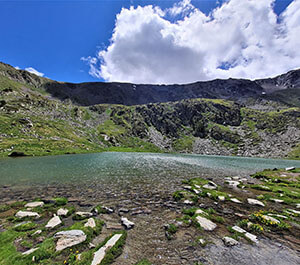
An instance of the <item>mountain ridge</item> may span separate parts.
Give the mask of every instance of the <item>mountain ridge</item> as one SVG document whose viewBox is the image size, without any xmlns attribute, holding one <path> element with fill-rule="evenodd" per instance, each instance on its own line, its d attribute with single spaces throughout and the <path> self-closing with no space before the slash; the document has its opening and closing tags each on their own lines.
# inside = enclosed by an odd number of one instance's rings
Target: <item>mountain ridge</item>
<svg viewBox="0 0 300 265">
<path fill-rule="evenodd" d="M 219 98 L 236 101 L 242 103 L 246 103 L 249 98 L 257 100 L 266 99 L 279 102 L 286 98 L 280 93 L 283 90 L 290 92 L 291 89 L 296 95 L 297 100 L 289 106 L 300 106 L 300 69 L 290 71 L 282 75 L 272 78 L 260 79 L 251 81 L 247 79 L 217 79 L 209 81 L 200 81 L 193 83 L 178 85 L 180 84 L 166 85 L 139 84 L 112 82 L 89 82 L 79 83 L 59 82 L 46 78 L 37 76 L 24 70 L 18 70 L 7 64 L 1 63 L 0 73 L 15 81 L 36 86 L 41 87 L 52 96 L 61 100 L 70 100 L 75 104 L 85 106 L 100 104 L 111 104 L 134 105 L 165 102 L 172 102 L 185 99 L 200 98 Z M 277 92 L 281 96 L 275 96 Z M 289 103 L 285 99 L 284 104 Z"/>
</svg>

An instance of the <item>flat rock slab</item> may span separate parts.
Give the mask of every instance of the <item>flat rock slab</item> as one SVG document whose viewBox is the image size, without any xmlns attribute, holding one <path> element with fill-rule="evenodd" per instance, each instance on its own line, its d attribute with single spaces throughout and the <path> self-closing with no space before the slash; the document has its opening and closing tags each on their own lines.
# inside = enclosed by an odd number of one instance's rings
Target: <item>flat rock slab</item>
<svg viewBox="0 0 300 265">
<path fill-rule="evenodd" d="M 49 229 L 52 229 L 62 224 L 62 222 L 59 216 L 55 216 L 49 220 L 45 227 Z"/>
<path fill-rule="evenodd" d="M 40 218 L 40 215 L 38 213 L 29 211 L 19 211 L 14 215 L 18 218 L 32 217 L 36 219 Z"/>
<path fill-rule="evenodd" d="M 199 224 L 204 230 L 209 231 L 213 231 L 217 226 L 217 225 L 208 219 L 201 216 L 197 216 L 196 219 Z"/>
<path fill-rule="evenodd" d="M 64 208 L 60 208 L 59 210 L 58 208 L 57 215 L 60 216 L 67 216 L 69 211 L 69 210 Z"/>
<path fill-rule="evenodd" d="M 249 198 L 247 200 L 249 204 L 254 205 L 260 206 L 264 207 L 265 205 L 265 204 L 258 200 Z"/>
<path fill-rule="evenodd" d="M 109 248 L 113 247 L 122 236 L 122 234 L 115 234 L 113 237 L 108 240 L 106 244 L 97 251 L 94 253 L 94 257 L 92 262 L 91 265 L 96 265 L 100 264 L 103 259 L 104 258 L 106 253 Z"/>
<path fill-rule="evenodd" d="M 85 223 L 84 227 L 88 227 L 95 228 L 96 226 L 95 220 L 93 218 L 89 218 L 87 222 Z"/>
<path fill-rule="evenodd" d="M 87 238 L 85 233 L 81 230 L 69 230 L 67 231 L 63 231 L 59 232 L 54 235 L 55 238 L 58 238 L 58 240 L 56 244 L 56 251 L 60 251 L 66 248 L 71 247 L 75 245 L 79 244 L 85 241 L 86 239 Z"/>
<path fill-rule="evenodd" d="M 239 244 L 240 243 L 236 240 L 230 237 L 225 237 L 227 236 L 223 237 L 223 239 L 222 239 L 225 245 L 225 246 L 230 247 L 234 246 Z"/>
<path fill-rule="evenodd" d="M 32 202 L 28 203 L 24 206 L 27 208 L 44 207 L 42 206 L 44 206 L 44 202 Z"/>
</svg>

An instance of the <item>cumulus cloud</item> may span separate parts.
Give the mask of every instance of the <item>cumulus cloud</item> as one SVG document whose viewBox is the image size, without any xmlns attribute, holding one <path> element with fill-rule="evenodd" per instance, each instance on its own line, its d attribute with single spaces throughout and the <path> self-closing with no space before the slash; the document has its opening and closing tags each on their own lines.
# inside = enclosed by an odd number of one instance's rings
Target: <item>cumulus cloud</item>
<svg viewBox="0 0 300 265">
<path fill-rule="evenodd" d="M 193 6 L 189 0 L 184 0 L 174 5 L 171 9 L 162 10 L 158 7 L 152 6 L 123 8 L 117 16 L 114 31 L 112 35 L 110 44 L 106 49 L 100 50 L 94 57 L 81 58 L 90 65 L 90 75 L 110 81 L 142 83 L 184 83 L 217 78 L 259 78 L 277 75 L 300 66 L 300 0 L 294 0 L 279 17 L 274 13 L 274 0 L 229 0 L 224 2 L 207 15 Z"/>
<path fill-rule="evenodd" d="M 32 67 L 28 67 L 26 68 L 25 69 L 25 70 L 38 76 L 43 77 L 44 75 L 45 74 L 38 71 Z"/>
</svg>

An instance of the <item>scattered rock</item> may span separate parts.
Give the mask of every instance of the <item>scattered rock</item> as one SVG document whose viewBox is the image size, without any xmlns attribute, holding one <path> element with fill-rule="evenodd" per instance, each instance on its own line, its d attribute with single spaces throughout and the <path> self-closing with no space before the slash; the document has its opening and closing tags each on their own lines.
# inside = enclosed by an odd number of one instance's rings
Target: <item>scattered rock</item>
<svg viewBox="0 0 300 265">
<path fill-rule="evenodd" d="M 30 223 L 32 222 L 30 221 L 24 221 L 22 222 L 17 224 L 13 227 L 15 228 L 20 226 L 23 225 Z"/>
<path fill-rule="evenodd" d="M 42 230 L 38 230 L 34 232 L 31 236 L 33 236 L 38 235 L 42 233 Z"/>
<path fill-rule="evenodd" d="M 121 221 L 122 225 L 124 225 L 126 229 L 130 229 L 134 227 L 134 223 L 130 221 L 125 217 L 121 217 Z"/>
<path fill-rule="evenodd" d="M 184 202 L 182 203 L 189 205 L 195 204 L 193 203 L 195 202 L 188 200 L 184 200 Z"/>
<path fill-rule="evenodd" d="M 240 243 L 236 240 L 230 237 L 224 236 L 226 237 L 222 237 L 224 238 L 222 239 L 225 245 L 225 246 L 230 247 L 234 246 L 239 244 Z"/>
<path fill-rule="evenodd" d="M 31 202 L 26 204 L 25 207 L 32 208 L 39 207 L 43 207 L 44 206 L 44 202 L 43 202 L 37 201 L 39 202 Z"/>
<path fill-rule="evenodd" d="M 237 188 L 236 187 L 241 183 L 239 181 L 226 181 L 227 184 L 231 187 Z"/>
<path fill-rule="evenodd" d="M 283 215 L 275 214 L 268 214 L 269 216 L 273 216 L 284 219 L 287 219 L 288 217 Z"/>
<path fill-rule="evenodd" d="M 289 209 L 287 210 L 295 214 L 300 214 L 300 211 L 295 210 L 291 209 Z"/>
<path fill-rule="evenodd" d="M 192 186 L 186 185 L 182 187 L 187 190 L 192 190 Z"/>
<path fill-rule="evenodd" d="M 280 221 L 270 216 L 264 215 L 262 215 L 262 218 L 268 221 L 273 222 L 277 224 L 281 222 Z"/>
<path fill-rule="evenodd" d="M 264 207 L 265 205 L 265 204 L 258 200 L 249 198 L 247 200 L 249 204 L 254 205 L 260 206 Z"/>
<path fill-rule="evenodd" d="M 195 214 L 207 214 L 207 213 L 200 209 L 197 209 L 195 212 Z"/>
<path fill-rule="evenodd" d="M 69 210 L 64 208 L 60 208 L 59 210 L 58 208 L 57 214 L 58 216 L 62 216 L 66 217 L 68 214 Z"/>
<path fill-rule="evenodd" d="M 298 203 L 297 205 L 296 203 L 296 208 L 300 208 L 300 203 Z"/>
<path fill-rule="evenodd" d="M 284 169 L 287 171 L 295 170 L 295 167 L 288 167 Z"/>
<path fill-rule="evenodd" d="M 120 213 L 118 214 L 124 213 L 128 213 L 129 211 L 129 209 L 125 208 L 120 208 L 118 212 Z"/>
<path fill-rule="evenodd" d="M 95 220 L 93 218 L 89 218 L 87 222 L 85 223 L 84 227 L 88 227 L 95 228 L 96 226 Z"/>
<path fill-rule="evenodd" d="M 52 229 L 62 224 L 62 222 L 59 216 L 55 216 L 49 220 L 45 227 L 49 229 Z"/>
<path fill-rule="evenodd" d="M 60 251 L 66 248 L 71 247 L 75 245 L 79 244 L 85 241 L 87 237 L 86 237 L 85 233 L 81 230 L 69 230 L 67 231 L 63 231 L 59 232 L 54 235 L 55 238 L 58 238 L 58 240 L 56 244 L 56 251 Z"/>
<path fill-rule="evenodd" d="M 89 212 L 76 212 L 75 215 L 79 216 L 81 218 L 87 218 L 93 216 L 93 214 Z"/>
<path fill-rule="evenodd" d="M 31 248 L 33 249 L 29 249 L 29 250 L 22 253 L 22 255 L 28 255 L 34 252 L 40 248 Z"/>
<path fill-rule="evenodd" d="M 122 230 L 123 228 L 123 226 L 119 224 L 115 223 L 107 223 L 106 226 L 107 229 L 118 230 Z"/>
<path fill-rule="evenodd" d="M 285 201 L 280 199 L 271 198 L 270 200 L 276 203 L 282 203 Z"/>
<path fill-rule="evenodd" d="M 248 232 L 247 232 L 244 234 L 246 238 L 247 238 L 253 242 L 255 243 L 259 243 L 258 242 L 257 236 L 254 235 Z"/>
<path fill-rule="evenodd" d="M 29 211 L 19 211 L 14 215 L 18 218 L 33 217 L 36 219 L 40 218 L 40 215 L 38 213 Z"/>
<path fill-rule="evenodd" d="M 108 240 L 106 244 L 97 251 L 94 254 L 94 256 L 91 265 L 96 265 L 100 264 L 103 259 L 104 258 L 107 251 L 109 249 L 115 245 L 120 238 L 121 238 L 122 234 L 115 234 L 113 237 Z"/>
<path fill-rule="evenodd" d="M 238 226 L 233 226 L 232 229 L 237 232 L 242 233 L 246 233 L 247 231 L 243 229 Z"/>
<path fill-rule="evenodd" d="M 225 201 L 225 196 L 218 196 L 218 199 L 221 201 Z"/>
<path fill-rule="evenodd" d="M 217 226 L 217 225 L 208 219 L 201 216 L 197 216 L 196 219 L 199 224 L 204 230 L 209 231 L 213 231 Z"/>
<path fill-rule="evenodd" d="M 241 204 L 242 202 L 235 198 L 231 198 L 230 201 L 232 201 L 232 202 Z"/>
<path fill-rule="evenodd" d="M 202 188 L 213 190 L 217 189 L 217 186 L 214 182 L 210 181 L 206 184 L 202 186 L 204 187 Z"/>
</svg>

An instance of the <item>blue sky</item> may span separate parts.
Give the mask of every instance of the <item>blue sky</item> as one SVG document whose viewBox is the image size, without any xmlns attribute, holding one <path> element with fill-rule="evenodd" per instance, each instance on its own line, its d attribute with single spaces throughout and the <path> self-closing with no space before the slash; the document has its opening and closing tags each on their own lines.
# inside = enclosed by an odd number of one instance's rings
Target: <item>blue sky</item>
<svg viewBox="0 0 300 265">
<path fill-rule="evenodd" d="M 100 50 L 105 50 L 110 44 L 110 40 L 115 27 L 116 15 L 120 13 L 122 7 L 154 5 L 158 6 L 163 10 L 170 8 L 179 1 L 118 1 L 114 0 L 90 1 L 53 1 L 0 1 L 0 24 L 2 25 L 0 29 L 0 61 L 22 68 L 32 67 L 43 73 L 48 77 L 55 80 L 73 82 L 96 81 L 104 79 L 97 75 L 93 75 L 89 74 L 90 66 L 79 58 L 93 56 Z M 190 2 L 196 8 L 207 14 L 217 6 L 216 1 L 203 1 L 199 0 Z M 280 14 L 292 1 L 276 1 L 275 6 L 275 10 L 276 14 Z M 171 21 L 177 18 L 169 17 Z"/>
</svg>

